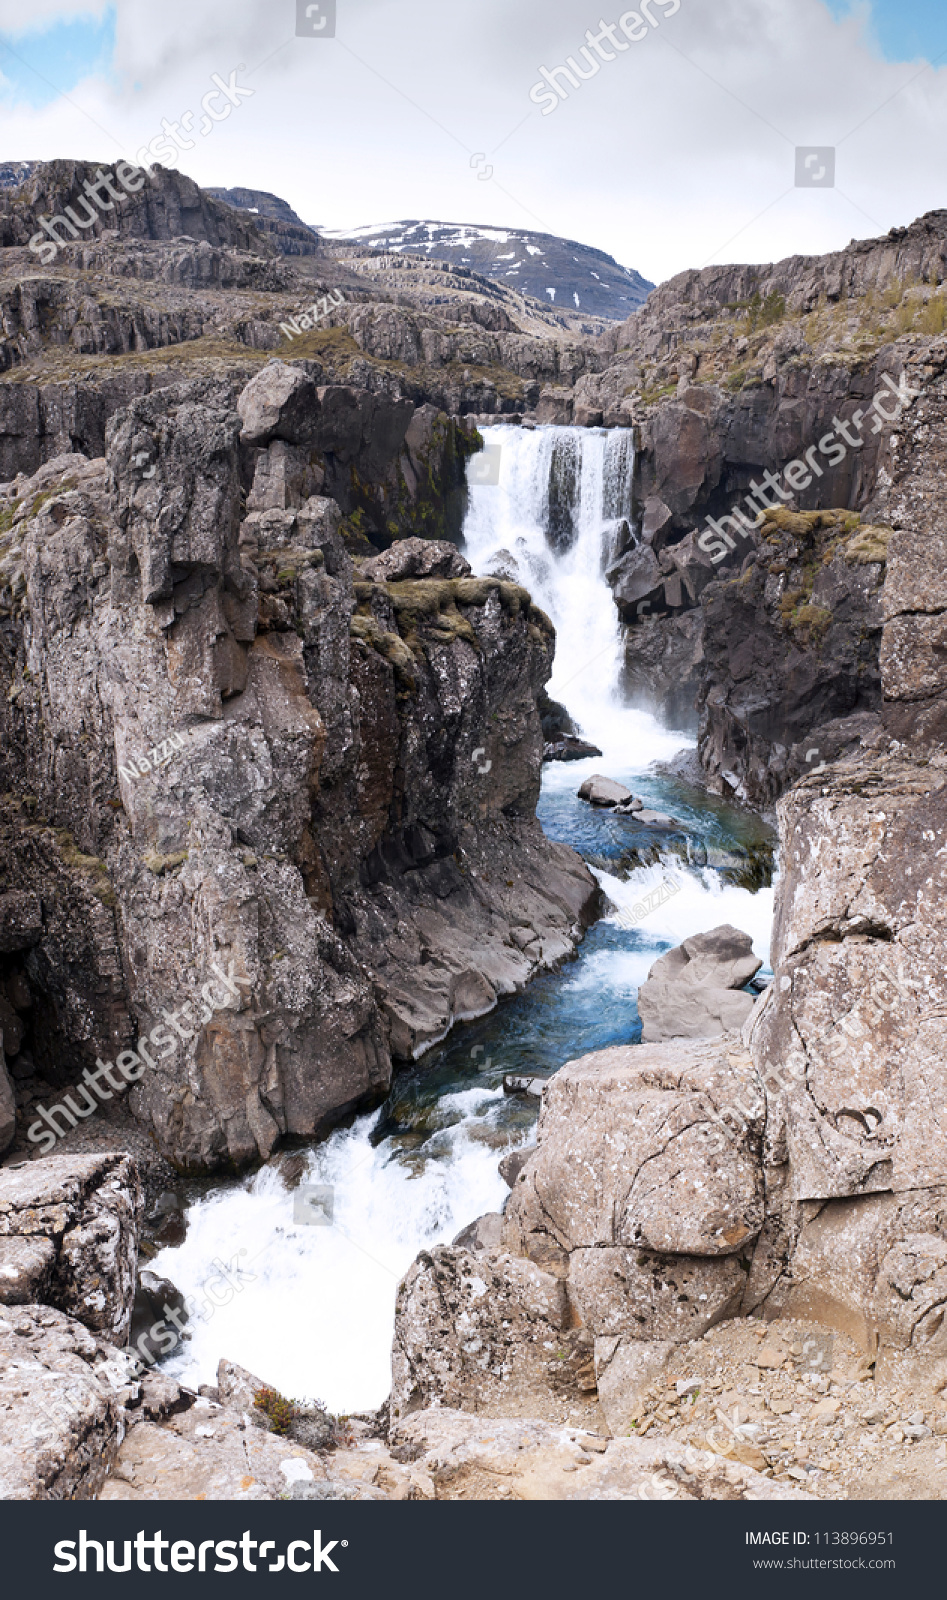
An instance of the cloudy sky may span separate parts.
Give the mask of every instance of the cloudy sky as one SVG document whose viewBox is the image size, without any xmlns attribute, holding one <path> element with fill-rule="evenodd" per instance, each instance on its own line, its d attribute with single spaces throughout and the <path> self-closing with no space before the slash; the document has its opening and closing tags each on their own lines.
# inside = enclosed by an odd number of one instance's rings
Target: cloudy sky
<svg viewBox="0 0 947 1600">
<path fill-rule="evenodd" d="M 118 5 L 33 0 L 27 29 L 21 0 L 0 0 L 0 159 L 133 156 L 172 123 L 193 147 L 179 152 L 178 165 L 202 184 L 244 185 L 279 193 L 309 222 L 338 229 L 404 217 L 536 228 L 599 246 L 656 281 L 689 266 L 827 250 L 880 232 L 947 203 L 943 174 L 947 108 L 947 7 L 942 0 L 676 0 L 650 0 L 652 25 L 614 33 L 623 51 L 603 39 L 599 69 L 554 105 L 529 92 L 571 55 L 589 73 L 579 48 L 606 23 L 617 24 L 624 7 L 609 0 L 358 0 L 237 0 L 227 9 L 204 0 L 119 0 Z M 796 185 L 798 147 L 835 149 L 835 186 Z M 236 84 L 254 90 L 233 107 L 219 95 L 204 112 L 201 100 L 236 71 Z M 297 11 L 309 17 L 310 36 L 297 36 Z"/>
</svg>

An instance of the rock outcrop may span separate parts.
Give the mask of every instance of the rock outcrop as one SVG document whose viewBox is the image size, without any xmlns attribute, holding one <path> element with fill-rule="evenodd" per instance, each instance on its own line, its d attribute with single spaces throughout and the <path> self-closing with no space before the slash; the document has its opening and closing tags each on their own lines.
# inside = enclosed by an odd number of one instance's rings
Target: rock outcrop
<svg viewBox="0 0 947 1600">
<path fill-rule="evenodd" d="M 139 1226 L 142 1200 L 136 1164 L 125 1155 L 95 1157 L 58 1156 L 42 1162 L 0 1168 L 0 1305 L 17 1306 L 38 1302 L 56 1308 L 112 1344 L 122 1346 L 128 1337 L 135 1287 Z"/>
<path fill-rule="evenodd" d="M 90 1500 L 98 1497 L 117 1452 L 124 1423 L 121 1395 L 101 1372 L 107 1362 L 121 1359 L 117 1350 L 68 1316 L 46 1306 L 33 1304 L 4 1308 L 0 1316 L 0 1498 L 6 1500 Z"/>
<path fill-rule="evenodd" d="M 141 398 L 109 423 L 106 459 L 61 459 L 8 497 L 4 788 L 34 795 L 43 826 L 10 886 L 36 896 L 46 856 L 67 829 L 75 872 L 97 894 L 104 949 L 114 951 L 108 1007 L 98 980 L 79 1037 L 87 1065 L 113 1054 L 134 1083 L 128 1103 L 168 1156 L 185 1168 L 265 1158 L 283 1135 L 311 1135 L 388 1087 L 392 1057 L 413 1058 L 461 1019 L 478 1016 L 571 951 L 599 902 L 595 882 L 572 851 L 547 841 L 535 820 L 543 742 L 536 698 L 552 667 L 553 628 L 522 588 L 495 579 L 355 576 L 336 501 L 318 492 L 331 463 L 352 456 L 380 475 L 413 427 L 412 407 L 314 385 L 307 370 L 276 365 L 252 381 L 235 411 L 229 382 L 186 385 Z M 40 940 L 20 962 L 43 1019 L 50 1001 Z M 455 558 L 414 545 L 406 558 L 432 570 Z"/>
</svg>

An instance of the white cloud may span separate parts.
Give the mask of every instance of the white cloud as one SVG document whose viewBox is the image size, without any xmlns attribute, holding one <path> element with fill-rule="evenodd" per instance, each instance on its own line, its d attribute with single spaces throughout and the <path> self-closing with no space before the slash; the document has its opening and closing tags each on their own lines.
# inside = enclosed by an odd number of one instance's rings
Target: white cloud
<svg viewBox="0 0 947 1600">
<path fill-rule="evenodd" d="M 188 109 L 197 111 L 214 71 L 226 77 L 241 61 L 255 95 L 181 157 L 181 167 L 202 183 L 254 186 L 284 195 L 306 220 L 346 230 L 379 214 L 540 229 L 598 245 L 653 279 L 712 260 L 768 260 L 788 253 L 823 251 L 904 223 L 941 203 L 947 72 L 885 62 L 873 50 L 863 14 L 836 23 L 820 0 L 682 0 L 681 9 L 544 117 L 528 97 L 541 65 L 558 66 L 602 20 L 617 20 L 624 6 L 555 0 L 481 0 L 477 9 L 425 0 L 339 0 L 336 40 L 296 39 L 294 0 L 246 0 L 225 18 L 208 0 L 169 0 L 161 7 L 123 0 L 118 17 L 115 85 L 90 80 L 40 111 L 14 106 L 5 116 L 4 158 L 77 156 L 107 159 L 138 148 Z M 794 188 L 795 144 L 838 144 L 837 190 Z M 36 0 L 34 18 L 89 11 Z M 23 14 L 10 0 L 0 0 L 0 28 Z M 470 159 L 485 153 L 493 179 L 483 182 Z"/>
</svg>

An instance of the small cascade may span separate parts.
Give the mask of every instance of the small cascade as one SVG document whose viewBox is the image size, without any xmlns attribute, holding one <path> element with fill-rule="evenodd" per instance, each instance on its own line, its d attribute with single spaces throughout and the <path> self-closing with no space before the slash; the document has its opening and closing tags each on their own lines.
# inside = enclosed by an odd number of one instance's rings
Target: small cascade
<svg viewBox="0 0 947 1600">
<path fill-rule="evenodd" d="M 565 703 L 586 736 L 595 742 L 613 765 L 640 767 L 669 756 L 692 740 L 666 731 L 648 714 L 629 710 L 619 696 L 622 650 L 620 621 L 604 572 L 630 534 L 635 442 L 631 431 L 548 426 L 531 430 L 501 425 L 481 429 L 486 443 L 500 456 L 499 483 L 471 486 L 464 551 L 478 575 L 495 574 L 521 583 L 551 618 L 557 629 L 556 658 L 548 693 Z"/>
</svg>

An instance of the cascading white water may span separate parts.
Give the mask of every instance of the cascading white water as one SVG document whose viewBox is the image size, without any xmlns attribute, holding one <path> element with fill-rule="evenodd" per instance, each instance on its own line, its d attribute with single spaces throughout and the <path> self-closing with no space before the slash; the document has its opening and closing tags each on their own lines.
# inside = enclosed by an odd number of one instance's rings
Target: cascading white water
<svg viewBox="0 0 947 1600">
<path fill-rule="evenodd" d="M 502 1206 L 507 1190 L 496 1169 L 504 1147 L 534 1135 L 512 1119 L 495 1071 L 478 1085 L 485 1047 L 470 1049 L 467 1037 L 463 1072 L 451 1077 L 408 1135 L 384 1133 L 383 1107 L 306 1153 L 303 1183 L 331 1184 L 336 1194 L 333 1226 L 308 1226 L 294 1222 L 294 1197 L 275 1168 L 214 1188 L 190 1207 L 185 1244 L 163 1250 L 150 1265 L 197 1302 L 188 1341 L 166 1364 L 187 1384 L 212 1383 L 220 1356 L 236 1361 L 291 1396 L 317 1396 L 339 1413 L 378 1406 L 388 1394 L 396 1285 L 420 1249 L 451 1239 L 469 1220 Z M 581 829 L 605 830 L 610 823 L 574 799 L 579 783 L 597 769 L 629 783 L 661 804 L 661 782 L 647 776 L 648 767 L 693 742 L 622 704 L 618 690 L 622 646 L 616 609 L 604 573 L 616 521 L 630 513 L 632 437 L 627 431 L 501 427 L 483 429 L 488 444 L 501 450 L 499 484 L 471 486 L 465 551 L 476 573 L 503 572 L 524 584 L 557 626 L 555 669 L 550 686 L 604 754 L 593 760 L 546 767 L 542 809 L 547 829 L 595 855 L 601 846 Z M 773 891 L 751 894 L 666 852 L 659 864 L 636 869 L 626 880 L 600 868 L 596 873 L 614 904 L 629 911 L 650 888 L 671 881 L 675 893 L 633 931 L 610 917 L 588 936 L 577 961 L 556 980 L 561 1028 L 545 1058 L 547 1070 L 576 1054 L 575 1038 L 586 1038 L 589 1014 L 615 1017 L 618 1037 L 629 1038 L 636 990 L 659 951 L 693 933 L 730 921 L 751 933 L 759 956 L 767 955 Z M 529 990 L 517 1005 L 520 1036 L 548 1028 L 549 992 L 532 1001 Z M 497 1012 L 491 1049 L 502 1053 L 515 1017 Z M 229 1297 L 218 1276 L 215 1258 L 229 1268 Z"/>
<path fill-rule="evenodd" d="M 471 486 L 464 550 L 476 573 L 508 575 L 524 585 L 557 626 L 556 655 L 548 693 L 565 702 L 587 738 L 602 748 L 604 760 L 624 771 L 638 771 L 694 742 L 687 736 L 666 731 L 652 716 L 625 707 L 619 695 L 622 644 L 618 612 L 603 572 L 611 556 L 615 523 L 631 516 L 634 449 L 631 430 L 595 430 L 550 426 L 527 430 L 502 425 L 482 428 L 485 444 L 500 463 L 498 484 Z"/>
</svg>

